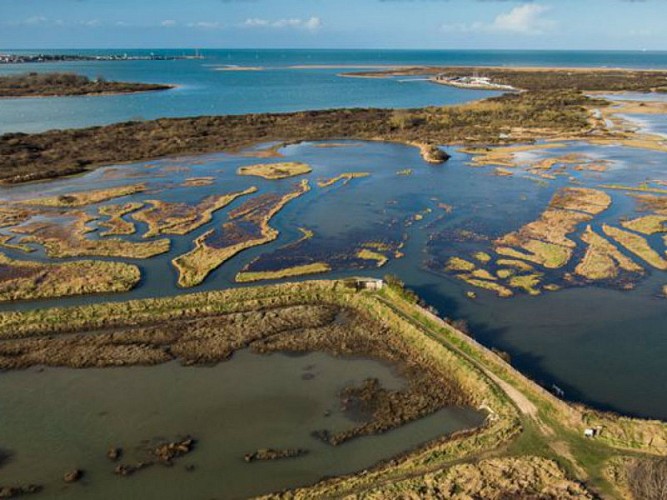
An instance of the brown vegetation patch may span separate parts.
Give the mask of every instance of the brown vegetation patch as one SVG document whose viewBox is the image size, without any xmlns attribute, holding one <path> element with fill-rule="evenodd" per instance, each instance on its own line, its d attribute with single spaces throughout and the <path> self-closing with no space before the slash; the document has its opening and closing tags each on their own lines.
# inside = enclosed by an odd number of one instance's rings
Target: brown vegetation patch
<svg viewBox="0 0 667 500">
<path fill-rule="evenodd" d="M 494 500 L 528 498 L 545 500 L 592 499 L 597 497 L 579 483 L 568 479 L 565 473 L 555 461 L 533 456 L 486 459 L 475 463 L 463 464 L 415 478 L 400 481 L 375 488 L 361 495 L 351 495 L 351 499 L 363 498 L 370 499 L 393 498 L 469 498 Z"/>
<path fill-rule="evenodd" d="M 139 471 L 155 465 L 172 466 L 175 461 L 191 453 L 195 449 L 196 441 L 192 437 L 187 436 L 174 441 L 154 440 L 148 443 L 144 442 L 138 451 L 140 458 L 135 464 L 120 463 L 114 469 L 115 474 L 121 476 L 129 476 L 134 474 Z"/>
<path fill-rule="evenodd" d="M 249 145 L 276 140 L 324 140 L 338 137 L 371 140 L 384 140 L 409 143 L 416 142 L 435 144 L 495 144 L 506 142 L 500 135 L 511 133 L 511 141 L 529 141 L 538 137 L 581 136 L 591 128 L 585 106 L 591 99 L 570 89 L 507 95 L 479 102 L 457 106 L 396 111 L 381 109 L 368 109 L 309 111 L 295 113 L 187 118 L 168 118 L 149 121 L 123 123 L 85 129 L 52 131 L 36 134 L 6 134 L 0 138 L 0 182 L 21 182 L 82 172 L 92 167 L 115 163 L 146 160 L 172 155 L 205 153 L 223 151 L 237 151 Z"/>
<path fill-rule="evenodd" d="M 667 87 L 667 72 L 659 70 L 638 70 L 595 68 L 538 68 L 534 67 L 518 68 L 494 67 L 461 67 L 418 66 L 395 69 L 350 73 L 355 76 L 372 76 L 376 77 L 391 76 L 428 75 L 446 77 L 465 77 L 488 78 L 495 84 L 508 85 L 521 90 L 542 91 L 560 89 L 574 89 L 584 91 L 602 91 L 606 92 L 627 91 L 649 92 Z"/>
<path fill-rule="evenodd" d="M 18 250 L 27 253 L 33 252 L 35 249 L 30 246 L 26 244 L 21 243 L 17 241 L 14 241 L 17 237 L 11 234 L 0 234 L 0 247 L 12 250 Z"/>
<path fill-rule="evenodd" d="M 216 178 L 209 176 L 205 177 L 191 177 L 186 179 L 181 185 L 183 187 L 199 187 L 208 186 L 213 184 Z"/>
<path fill-rule="evenodd" d="M 13 260 L 0 253 L 0 301 L 46 298 L 95 293 L 127 292 L 137 285 L 140 279 L 140 271 L 136 266 L 123 263 L 100 261 L 83 261 L 49 264 L 33 261 Z"/>
<path fill-rule="evenodd" d="M 98 227 L 108 228 L 107 230 L 101 233 L 101 236 L 116 235 L 130 235 L 136 233 L 135 224 L 122 218 L 132 212 L 136 211 L 144 206 L 143 202 L 128 202 L 128 203 L 116 205 L 106 205 L 99 208 L 99 215 L 109 216 L 108 220 L 99 222 Z"/>
<path fill-rule="evenodd" d="M 297 448 L 280 449 L 262 448 L 250 453 L 246 453 L 243 458 L 245 462 L 251 463 L 257 461 L 269 461 L 286 459 L 291 458 L 296 458 L 307 454 L 308 450 Z"/>
<path fill-rule="evenodd" d="M 9 204 L 4 205 L 0 205 L 0 227 L 11 227 L 22 223 L 26 221 L 34 215 L 34 211 L 28 209 L 20 206 Z"/>
<path fill-rule="evenodd" d="M 178 284 L 183 287 L 189 287 L 197 285 L 205 279 L 209 273 L 240 252 L 248 248 L 265 244 L 276 239 L 280 233 L 269 225 L 269 221 L 292 200 L 306 193 L 310 188 L 307 180 L 302 180 L 297 189 L 284 195 L 274 194 L 267 194 L 253 198 L 229 214 L 230 222 L 225 223 L 222 228 L 209 231 L 195 240 L 195 248 L 189 252 L 177 257 L 172 261 L 179 273 Z"/>
<path fill-rule="evenodd" d="M 620 270 L 637 273 L 643 272 L 643 268 L 635 263 L 632 259 L 628 258 L 606 239 L 596 233 L 588 226 L 581 239 L 588 245 L 585 255 L 582 260 L 575 269 L 576 273 L 588 279 L 593 280 L 613 279 L 618 276 Z"/>
<path fill-rule="evenodd" d="M 148 224 L 148 230 L 142 237 L 148 238 L 163 234 L 184 235 L 198 228 L 212 220 L 213 213 L 225 207 L 238 198 L 256 192 L 257 187 L 251 187 L 245 190 L 226 194 L 209 196 L 197 204 L 175 203 L 170 203 L 157 200 L 151 200 L 147 202 L 153 206 L 135 213 L 131 216 L 136 220 Z"/>
<path fill-rule="evenodd" d="M 82 212 L 73 212 L 67 215 L 75 219 L 70 222 L 43 222 L 33 223 L 14 229 L 14 232 L 26 235 L 21 239 L 21 243 L 35 243 L 43 246 L 48 256 L 54 258 L 59 258 L 89 256 L 100 256 L 143 259 L 167 252 L 170 247 L 170 240 L 165 239 L 139 243 L 114 238 L 91 240 L 84 236 L 91 231 L 85 224 L 95 219 Z"/>
<path fill-rule="evenodd" d="M 85 206 L 98 203 L 116 198 L 130 195 L 146 191 L 147 188 L 145 184 L 137 184 L 133 185 L 115 187 L 72 193 L 62 195 L 38 198 L 21 201 L 22 204 L 50 207 L 72 208 Z"/>
<path fill-rule="evenodd" d="M 644 194 L 646 195 L 634 195 L 640 210 L 647 211 L 653 211 L 661 215 L 667 215 L 667 196 L 659 196 Z"/>
<path fill-rule="evenodd" d="M 631 460 L 627 467 L 627 482 L 634 498 L 644 500 L 664 500 L 667 496 L 667 458 L 656 458 L 654 459 L 637 459 Z"/>
<path fill-rule="evenodd" d="M 606 210 L 612 203 L 611 197 L 603 191 L 589 188 L 574 188 L 570 187 L 559 190 L 550 203 L 550 208 L 556 208 L 579 211 L 592 215 L 596 215 Z"/>
<path fill-rule="evenodd" d="M 318 187 L 323 188 L 331 186 L 337 182 L 342 180 L 343 184 L 347 184 L 353 179 L 366 177 L 371 174 L 367 172 L 350 172 L 348 173 L 344 173 L 332 178 L 317 181 Z"/>
</svg>

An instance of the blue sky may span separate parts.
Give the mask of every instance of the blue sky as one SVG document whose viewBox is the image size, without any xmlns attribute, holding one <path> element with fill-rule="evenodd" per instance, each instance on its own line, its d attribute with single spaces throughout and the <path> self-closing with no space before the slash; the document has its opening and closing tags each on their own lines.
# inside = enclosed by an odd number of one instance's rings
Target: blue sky
<svg viewBox="0 0 667 500">
<path fill-rule="evenodd" d="M 468 49 L 630 49 L 667 50 L 667 0 L 541 0 L 527 1 L 497 0 L 95 0 L 0 0 L 0 51 L 13 48 L 127 48 L 190 47 L 236 48 L 382 48 Z"/>
</svg>

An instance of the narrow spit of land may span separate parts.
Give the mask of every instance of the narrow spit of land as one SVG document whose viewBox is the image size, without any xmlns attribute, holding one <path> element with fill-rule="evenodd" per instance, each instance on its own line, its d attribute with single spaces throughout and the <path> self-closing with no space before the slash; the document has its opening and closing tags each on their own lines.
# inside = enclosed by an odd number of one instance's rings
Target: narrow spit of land
<svg viewBox="0 0 667 500">
<path fill-rule="evenodd" d="M 518 90 L 531 91 L 561 89 L 570 89 L 591 92 L 595 91 L 610 92 L 621 91 L 652 92 L 667 92 L 667 70 L 644 70 L 597 68 L 549 68 L 527 67 L 516 68 L 498 67 L 464 67 L 413 66 L 361 72 L 344 73 L 343 76 L 360 77 L 425 76 L 432 77 L 434 82 L 446 84 L 452 82 L 457 83 L 458 79 L 487 80 L 492 84 L 511 87 Z"/>
<path fill-rule="evenodd" d="M 473 497 L 499 498 L 538 495 L 548 498 L 626 498 L 633 493 L 633 475 L 667 454 L 667 424 L 628 418 L 567 404 L 519 373 L 498 356 L 418 305 L 418 298 L 393 279 L 376 291 L 377 280 L 350 280 L 314 281 L 92 306 L 0 314 L 0 366 L 4 369 L 22 369 L 32 365 L 92 367 L 162 363 L 177 360 L 189 364 L 208 364 L 226 360 L 237 350 L 249 347 L 259 353 L 324 351 L 339 355 L 365 356 L 393 363 L 408 381 L 401 390 L 387 390 L 370 383 L 343 391 L 367 406 L 371 418 L 348 431 L 320 435 L 330 445 L 340 445 L 356 437 L 392 429 L 451 404 L 473 406 L 489 413 L 482 426 L 442 438 L 357 474 L 326 479 L 312 486 L 274 494 L 270 498 L 381 498 L 457 492 Z M 6 488 L 39 488 L 39 485 L 0 485 Z"/>
<path fill-rule="evenodd" d="M 652 71 L 571 71 L 502 69 L 487 75 L 494 81 L 525 90 L 477 102 L 454 106 L 404 110 L 374 109 L 347 109 L 277 114 L 257 114 L 238 116 L 209 116 L 120 123 L 102 127 L 52 131 L 34 134 L 10 133 L 0 137 L 0 183 L 16 183 L 75 174 L 103 165 L 144 160 L 173 155 L 205 153 L 223 151 L 234 152 L 259 142 L 347 139 L 382 140 L 409 143 L 420 148 L 425 159 L 433 163 L 445 161 L 448 157 L 437 145 L 479 145 L 508 144 L 545 139 L 607 140 L 616 138 L 603 121 L 594 117 L 609 102 L 588 96 L 584 91 L 644 91 L 663 90 L 667 84 L 667 73 Z M 433 68 L 402 69 L 405 74 L 436 73 Z M 473 71 L 456 68 L 452 75 L 465 76 Z M 371 74 L 377 76 L 397 74 L 396 70 Z"/>
<path fill-rule="evenodd" d="M 80 96 L 85 95 L 120 94 L 165 90 L 172 89 L 172 85 L 142 83 L 108 81 L 101 79 L 92 80 L 85 76 L 69 73 L 40 73 L 32 72 L 23 74 L 0 77 L 0 98 L 49 97 Z"/>
</svg>

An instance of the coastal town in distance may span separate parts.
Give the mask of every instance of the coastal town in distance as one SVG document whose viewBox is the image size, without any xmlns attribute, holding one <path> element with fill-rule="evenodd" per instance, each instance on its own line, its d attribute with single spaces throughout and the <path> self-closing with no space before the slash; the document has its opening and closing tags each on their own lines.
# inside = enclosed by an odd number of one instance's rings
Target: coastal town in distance
<svg viewBox="0 0 667 500">
<path fill-rule="evenodd" d="M 512 499 L 667 499 L 667 83 L 667 4 L 659 0 L 469 0 L 199 1 L 186 7 L 181 1 L 5 0 L 0 7 L 0 498 L 71 499 Z"/>
</svg>

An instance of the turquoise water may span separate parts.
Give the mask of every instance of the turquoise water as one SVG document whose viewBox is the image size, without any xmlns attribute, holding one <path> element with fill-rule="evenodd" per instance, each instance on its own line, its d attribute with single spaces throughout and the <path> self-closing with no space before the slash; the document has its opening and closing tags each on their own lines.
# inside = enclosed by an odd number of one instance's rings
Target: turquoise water
<svg viewBox="0 0 667 500">
<path fill-rule="evenodd" d="M 0 100 L 0 132 L 34 132 L 57 128 L 68 128 L 107 124 L 121 121 L 214 114 L 239 114 L 259 112 L 285 112 L 301 110 L 352 107 L 402 108 L 454 104 L 477 99 L 495 94 L 434 85 L 416 78 L 376 79 L 340 78 L 337 74 L 380 65 L 488 65 L 634 67 L 667 67 L 667 52 L 454 51 L 284 50 L 203 50 L 205 60 L 84 62 L 41 64 L 0 65 L 0 75 L 30 71 L 68 71 L 115 80 L 175 84 L 179 87 L 169 91 L 137 95 Z M 114 54 L 145 55 L 151 51 L 108 51 L 87 51 L 91 54 Z M 229 66 L 261 67 L 264 71 L 219 71 Z M 192 54 L 182 50 L 159 50 L 153 52 L 173 55 Z M 293 69 L 302 66 L 338 66 L 334 68 Z M 354 70 L 343 66 L 361 66 Z M 68 51 L 43 51 L 60 53 Z"/>
<path fill-rule="evenodd" d="M 554 154 L 579 153 L 610 162 L 607 172 L 575 171 L 548 181 L 519 169 L 512 177 L 495 177 L 493 167 L 470 168 L 469 156 L 447 148 L 454 157 L 443 166 L 426 166 L 415 148 L 395 144 L 348 142 L 345 147 L 325 148 L 310 142 L 281 149 L 285 159 L 310 163 L 314 171 L 308 177 L 314 189 L 285 207 L 270 224 L 281 232 L 277 241 L 243 252 L 212 273 L 202 285 L 187 291 L 215 290 L 235 286 L 234 278 L 240 269 L 268 270 L 315 261 L 331 262 L 334 271 L 317 277 L 396 274 L 444 316 L 467 320 L 476 339 L 510 353 L 514 365 L 547 387 L 554 383 L 564 389 L 568 399 L 628 414 L 667 419 L 665 360 L 667 356 L 667 301 L 657 293 L 667 281 L 666 273 L 649 268 L 633 290 L 621 290 L 615 283 L 569 285 L 563 277 L 582 256 L 581 226 L 573 237 L 579 246 L 571 263 L 561 272 L 545 272 L 548 281 L 564 285 L 564 290 L 535 297 L 522 294 L 507 300 L 477 289 L 477 300 L 465 297 L 469 288 L 443 269 L 448 257 L 489 249 L 491 240 L 537 218 L 558 188 L 573 185 L 636 184 L 649 180 L 664 180 L 665 152 L 572 143 Z M 356 79 L 339 77 L 345 66 L 361 66 L 425 64 L 644 67 L 667 68 L 667 53 L 605 52 L 352 51 L 203 51 L 205 60 L 89 62 L 0 66 L 0 74 L 30 71 L 71 71 L 118 80 L 175 83 L 176 90 L 136 95 L 14 100 L 0 100 L 0 133 L 86 126 L 132 119 L 363 106 L 402 107 L 453 104 L 496 94 L 448 88 L 414 78 Z M 54 370 L 2 374 L 0 406 L 10 404 L 15 434 L 2 425 L 0 447 L 12 439 L 28 441 L 37 431 L 58 437 L 48 444 L 71 458 L 88 457 L 92 466 L 91 484 L 62 491 L 74 499 L 101 492 L 94 484 L 108 486 L 125 495 L 144 484 L 185 490 L 193 482 L 184 471 L 148 471 L 134 483 L 113 483 L 100 452 L 109 439 L 102 408 L 131 380 L 143 381 L 122 405 L 142 400 L 142 392 L 164 391 L 165 401 L 201 403 L 199 390 L 190 392 L 186 380 L 235 399 L 234 383 L 217 381 L 228 370 L 242 373 L 262 363 L 281 375 L 257 380 L 257 400 L 275 385 L 290 390 L 290 378 L 301 366 L 282 358 L 263 359 L 246 357 L 208 372 L 186 371 L 174 365 L 155 368 L 89 372 Z M 341 473 L 365 466 L 449 430 L 467 420 L 448 413 L 383 436 L 353 443 L 336 455 L 319 453 L 306 460 L 246 468 L 229 454 L 219 456 L 206 442 L 225 443 L 235 426 L 220 427 L 214 416 L 194 421 L 186 406 L 178 406 L 177 418 L 151 414 L 151 401 L 135 415 L 170 432 L 197 432 L 189 423 L 200 423 L 201 457 L 238 472 L 238 480 L 228 491 L 240 494 L 311 482 L 328 470 Z M 205 197 L 256 185 L 262 194 L 292 190 L 295 179 L 272 181 L 236 176 L 236 168 L 263 160 L 235 155 L 215 154 L 196 158 L 175 158 L 104 168 L 82 176 L 0 189 L 0 199 L 10 200 L 146 181 L 151 189 L 132 198 L 195 203 Z M 138 262 L 144 279 L 132 293 L 0 304 L 0 312 L 179 294 L 171 259 L 191 249 L 195 238 L 227 221 L 229 211 L 246 201 L 241 199 L 215 214 L 212 221 L 188 235 L 173 237 L 170 253 Z M 623 218 L 639 214 L 633 198 L 620 191 L 609 191 L 614 205 L 592 223 L 598 233 L 602 223 L 618 225 Z M 381 267 L 353 256 L 361 244 L 380 241 L 405 254 Z M 47 459 L 31 470 L 18 456 L 12 466 L 28 481 L 36 472 L 60 487 L 60 464 Z M 318 395 L 319 406 L 331 401 L 339 374 L 348 372 L 350 364 L 317 358 L 321 366 L 331 367 L 331 377 L 320 379 L 330 392 Z M 316 180 L 352 171 L 368 171 L 371 176 L 326 188 L 316 188 Z M 316 421 L 323 415 L 304 413 L 298 403 L 284 419 L 285 435 L 298 435 L 298 419 L 310 416 Z M 80 452 L 86 446 L 69 437 L 69 422 L 80 422 L 96 448 Z M 665 118 L 644 115 L 634 117 L 644 129 L 666 134 Z M 179 185 L 186 177 L 214 176 L 213 185 L 186 189 Z M 151 436 L 154 430 L 146 425 L 128 429 L 127 444 Z M 30 255 L 3 249 L 12 258 L 45 260 L 43 249 Z M 487 239 L 463 241 L 456 236 L 461 230 L 474 232 Z M 55 408 L 51 427 L 40 430 L 40 417 Z M 234 446 L 236 455 L 249 443 L 259 446 L 249 433 Z M 299 226 L 314 231 L 315 238 L 299 243 Z M 262 71 L 220 71 L 229 66 L 258 66 Z M 664 243 L 658 234 L 649 241 L 664 256 Z M 201 466 L 213 486 L 218 469 Z M 371 364 L 361 365 L 360 377 L 379 371 Z M 42 414 L 23 419 L 40 400 Z M 114 429 L 128 428 L 120 412 Z M 396 176 L 397 170 L 413 169 L 411 176 Z M 536 160 L 550 153 L 540 152 L 526 156 Z M 101 395 L 90 403 L 80 395 Z M 301 65 L 338 67 L 295 69 Z M 67 395 L 69 404 L 61 405 L 60 395 Z M 174 380 L 173 387 L 165 387 L 164 380 Z M 141 234 L 126 238 L 141 242 Z M 440 204 L 452 205 L 449 213 Z M 360 459 L 349 463 L 350 454 Z"/>
</svg>

